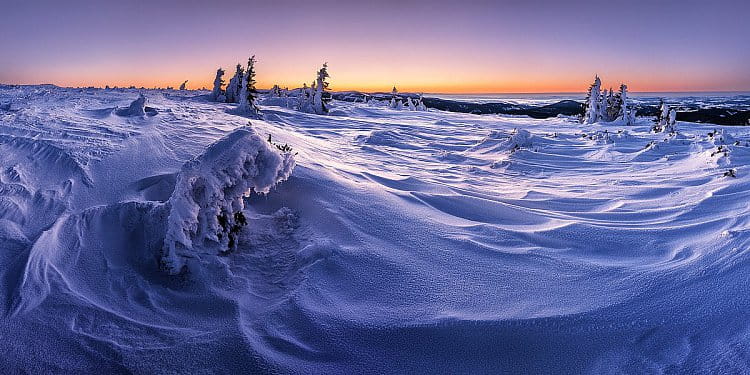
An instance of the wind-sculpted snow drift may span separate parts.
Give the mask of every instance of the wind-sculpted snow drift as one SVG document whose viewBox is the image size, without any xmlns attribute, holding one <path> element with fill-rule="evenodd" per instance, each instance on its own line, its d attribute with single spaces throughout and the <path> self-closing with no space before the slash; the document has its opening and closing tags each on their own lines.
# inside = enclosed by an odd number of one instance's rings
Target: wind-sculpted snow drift
<svg viewBox="0 0 750 375">
<path fill-rule="evenodd" d="M 267 193 L 278 183 L 287 179 L 291 174 L 294 167 L 294 157 L 288 152 L 282 153 L 272 148 L 271 144 L 263 140 L 251 128 L 243 128 L 235 131 L 209 147 L 204 154 L 184 165 L 178 176 L 174 193 L 167 203 L 170 209 L 164 246 L 163 264 L 170 273 L 180 273 L 187 259 L 198 258 L 204 250 L 215 254 L 232 250 L 236 245 L 236 233 L 245 220 L 241 212 L 244 207 L 243 198 L 251 192 Z"/>
</svg>

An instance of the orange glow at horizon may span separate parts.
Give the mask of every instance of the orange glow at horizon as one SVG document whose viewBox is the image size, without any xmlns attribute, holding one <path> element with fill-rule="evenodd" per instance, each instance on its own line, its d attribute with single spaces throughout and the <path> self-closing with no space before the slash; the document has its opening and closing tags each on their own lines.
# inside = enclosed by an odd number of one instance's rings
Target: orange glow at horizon
<svg viewBox="0 0 750 375">
<path fill-rule="evenodd" d="M 402 92 L 474 94 L 529 93 L 581 93 L 586 91 L 596 73 L 602 78 L 603 87 L 617 89 L 621 83 L 626 83 L 631 92 L 722 91 L 744 91 L 748 89 L 740 86 L 733 87 L 731 77 L 717 82 L 716 77 L 703 77 L 697 72 L 689 73 L 690 81 L 684 80 L 686 72 L 658 76 L 644 72 L 634 74 L 626 72 L 592 72 L 572 71 L 561 73 L 546 73 L 512 70 L 505 74 L 482 67 L 476 67 L 466 72 L 447 75 L 441 66 L 393 71 L 374 65 L 368 67 L 360 63 L 352 63 L 339 67 L 334 62 L 329 64 L 331 91 L 390 92 L 394 85 Z M 164 72 L 155 65 L 147 71 L 141 70 L 115 69 L 104 66 L 82 67 L 57 71 L 49 70 L 45 78 L 23 79 L 24 73 L 16 75 L 22 79 L 1 83 L 20 84 L 33 84 L 52 83 L 60 86 L 81 87 L 92 86 L 99 87 L 110 86 L 127 87 L 131 86 L 148 88 L 172 86 L 176 88 L 187 78 L 189 89 L 211 88 L 216 68 L 206 64 L 203 69 L 198 70 L 193 66 L 184 66 Z M 256 67 L 257 88 L 266 89 L 276 84 L 282 87 L 295 88 L 312 82 L 317 68 L 311 65 L 304 67 L 276 66 L 261 62 Z M 223 68 L 226 72 L 223 78 L 226 85 L 234 72 L 234 67 L 224 64 Z M 116 78 L 105 78 L 107 74 L 114 70 L 120 71 Z"/>
<path fill-rule="evenodd" d="M 60 2 L 18 2 L 0 11 L 0 37 L 4 50 L 0 59 L 0 83 L 19 84 L 53 83 L 62 86 L 177 87 L 187 79 L 189 88 L 211 88 L 217 67 L 225 68 L 225 83 L 233 76 L 235 63 L 245 64 L 251 54 L 257 55 L 257 87 L 269 88 L 275 84 L 292 88 L 311 83 L 323 62 L 329 62 L 331 90 L 388 91 L 395 85 L 401 92 L 450 93 L 500 93 L 585 92 L 597 73 L 606 89 L 626 83 L 631 92 L 750 91 L 748 35 L 745 20 L 750 2 L 736 2 L 720 5 L 705 2 L 676 7 L 668 2 L 642 1 L 623 6 L 604 2 L 596 6 L 573 2 L 486 1 L 468 2 L 442 1 L 399 1 L 398 5 L 373 2 L 302 1 L 278 2 L 238 2 L 229 9 L 205 2 L 163 1 L 159 2 L 93 2 L 89 5 Z M 608 22 L 614 13 L 622 23 Z"/>
</svg>

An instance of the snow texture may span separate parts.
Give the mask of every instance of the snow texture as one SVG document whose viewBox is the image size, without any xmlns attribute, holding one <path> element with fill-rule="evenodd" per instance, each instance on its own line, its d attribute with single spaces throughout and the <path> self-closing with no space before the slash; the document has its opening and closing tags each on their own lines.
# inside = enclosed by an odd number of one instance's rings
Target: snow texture
<svg viewBox="0 0 750 375">
<path fill-rule="evenodd" d="M 678 121 L 679 132 L 652 132 L 653 118 L 639 118 L 632 125 L 616 122 L 581 123 L 570 116 L 542 119 L 429 111 L 396 111 L 388 107 L 390 97 L 369 104 L 333 101 L 336 117 L 299 112 L 294 89 L 288 101 L 260 97 L 265 120 L 253 120 L 251 131 L 233 104 L 210 101 L 210 91 L 61 88 L 46 86 L 0 86 L 0 103 L 11 103 L 10 109 L 0 109 L 0 315 L 0 365 L 5 373 L 297 373 L 301 374 L 504 373 L 584 374 L 635 373 L 748 373 L 750 291 L 750 128 Z M 143 92 L 159 115 L 121 116 L 116 112 Z M 669 96 L 672 108 L 698 102 L 713 106 L 736 99 Z M 294 146 L 294 161 L 273 144 Z"/>
</svg>

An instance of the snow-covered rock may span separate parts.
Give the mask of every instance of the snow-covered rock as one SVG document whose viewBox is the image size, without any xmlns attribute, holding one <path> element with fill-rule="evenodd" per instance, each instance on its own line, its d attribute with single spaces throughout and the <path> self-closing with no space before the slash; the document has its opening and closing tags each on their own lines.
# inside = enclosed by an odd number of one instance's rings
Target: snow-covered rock
<svg viewBox="0 0 750 375">
<path fill-rule="evenodd" d="M 142 93 L 138 98 L 131 103 L 128 108 L 121 108 L 116 110 L 116 114 L 120 116 L 126 117 L 137 116 L 145 116 L 146 114 L 145 108 L 146 98 Z"/>
</svg>

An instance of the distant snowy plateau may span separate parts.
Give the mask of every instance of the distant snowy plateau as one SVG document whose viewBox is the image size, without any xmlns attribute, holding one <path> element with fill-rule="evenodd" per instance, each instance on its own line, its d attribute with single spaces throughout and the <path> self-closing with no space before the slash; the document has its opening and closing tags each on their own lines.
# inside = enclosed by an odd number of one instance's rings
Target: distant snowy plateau
<svg viewBox="0 0 750 375">
<path fill-rule="evenodd" d="M 302 374 L 417 373 L 749 373 L 750 365 L 750 127 L 733 127 L 677 121 L 677 133 L 651 133 L 652 119 L 642 117 L 631 127 L 608 122 L 584 125 L 565 115 L 540 120 L 524 116 L 397 110 L 381 105 L 333 100 L 330 115 L 307 114 L 292 109 L 285 98 L 261 98 L 262 120 L 237 115 L 232 104 L 210 102 L 205 91 L 145 90 L 145 108 L 137 102 L 139 90 L 66 89 L 49 86 L 1 86 L 0 91 L 0 364 L 3 373 L 298 373 Z"/>
</svg>

